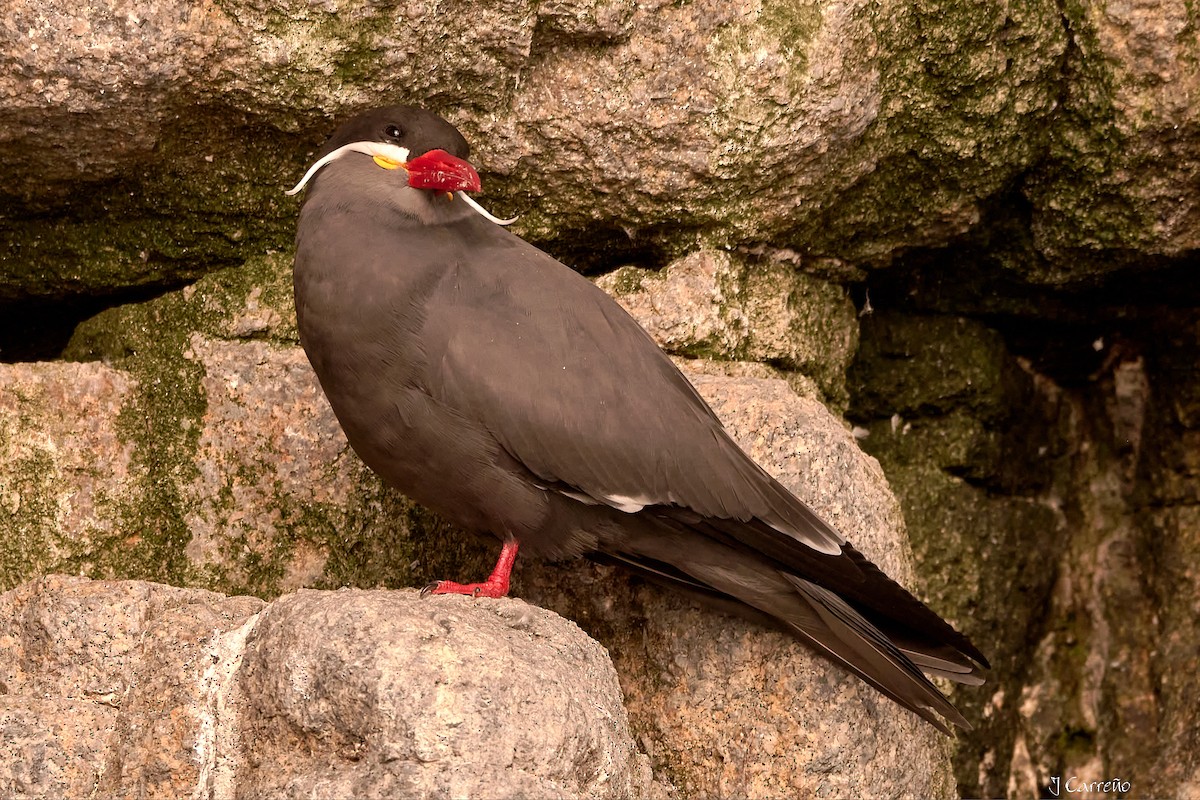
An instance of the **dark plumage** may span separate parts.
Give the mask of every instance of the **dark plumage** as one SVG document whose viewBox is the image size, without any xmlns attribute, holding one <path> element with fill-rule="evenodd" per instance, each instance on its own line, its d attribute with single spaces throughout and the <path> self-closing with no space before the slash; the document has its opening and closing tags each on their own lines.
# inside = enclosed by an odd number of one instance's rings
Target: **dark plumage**
<svg viewBox="0 0 1200 800">
<path fill-rule="evenodd" d="M 920 671 L 977 684 L 984 657 L 970 642 L 844 542 L 840 535 L 743 453 L 680 371 L 618 304 L 577 273 L 475 212 L 455 190 L 479 186 L 467 174 L 468 145 L 456 129 L 428 111 L 398 106 L 365 113 L 338 129 L 320 156 L 354 145 L 313 172 L 299 222 L 295 268 L 296 303 L 302 343 L 353 449 L 386 481 L 466 529 L 487 532 L 550 559 L 586 555 L 619 563 L 766 615 L 942 730 L 967 723 Z M 401 149 L 379 157 L 361 142 L 389 143 Z M 486 584 L 487 594 L 507 590 L 507 569 L 501 583 Z"/>
</svg>

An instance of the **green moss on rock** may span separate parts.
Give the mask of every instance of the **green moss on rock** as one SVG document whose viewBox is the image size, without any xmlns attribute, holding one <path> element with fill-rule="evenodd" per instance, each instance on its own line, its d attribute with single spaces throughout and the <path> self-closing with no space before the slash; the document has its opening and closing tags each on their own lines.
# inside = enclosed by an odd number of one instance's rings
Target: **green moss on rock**
<svg viewBox="0 0 1200 800">
<path fill-rule="evenodd" d="M 59 509 L 53 499 L 59 497 L 54 485 L 53 459 L 47 451 L 32 450 L 8 461 L 5 469 L 11 479 L 0 485 L 0 528 L 4 533 L 0 540 L 0 591 L 6 590 L 43 571 L 52 561 L 52 554 L 59 549 L 58 534 Z M 0 452 L 11 453 L 13 431 L 0 426 Z"/>
<path fill-rule="evenodd" d="M 128 292 L 132 287 L 174 287 L 218 269 L 241 263 L 248 253 L 291 247 L 299 204 L 282 193 L 303 171 L 304 148 L 293 137 L 224 109 L 194 105 L 163 131 L 156 151 L 138 173 L 104 184 L 82 184 L 77 194 L 49 212 L 32 215 L 19 211 L 0 218 L 1 259 L 6 265 L 7 280 L 0 290 L 0 302 L 31 298 L 68 299 L 80 296 L 100 297 Z"/>
<path fill-rule="evenodd" d="M 188 331 L 177 324 L 181 309 L 176 297 L 171 295 L 152 303 L 109 309 L 81 326 L 64 356 L 73 360 L 92 360 L 97 355 L 133 375 L 138 383 L 135 396 L 118 417 L 118 429 L 122 439 L 133 444 L 133 464 L 129 467 L 139 486 L 119 503 L 117 532 L 101 542 L 92 557 L 95 576 L 150 579 L 182 586 L 194 584 L 197 578 L 184 552 L 191 536 L 184 519 L 187 509 L 179 490 L 180 484 L 197 474 L 193 456 L 206 402 L 199 385 L 200 366 L 183 358 Z"/>
<path fill-rule="evenodd" d="M 284 259 L 274 254 L 255 258 L 248 267 L 213 274 L 194 285 L 151 301 L 112 308 L 82 323 L 63 354 L 65 360 L 83 361 L 102 360 L 136 378 L 136 395 L 119 415 L 118 428 L 122 439 L 133 444 L 131 471 L 139 486 L 119 503 L 117 532 L 97 543 L 97 550 L 88 556 L 95 577 L 151 579 L 177 585 L 199 585 L 224 591 L 235 589 L 212 575 L 201 574 L 185 553 L 192 537 L 186 517 L 195 510 L 180 489 L 197 478 L 196 451 L 207 402 L 201 383 L 204 367 L 189 356 L 191 337 L 197 332 L 227 336 L 251 296 L 263 298 L 261 308 L 270 309 L 270 303 L 283 303 Z M 287 338 L 295 330 L 288 308 L 275 308 L 276 324 L 255 332 Z"/>
</svg>

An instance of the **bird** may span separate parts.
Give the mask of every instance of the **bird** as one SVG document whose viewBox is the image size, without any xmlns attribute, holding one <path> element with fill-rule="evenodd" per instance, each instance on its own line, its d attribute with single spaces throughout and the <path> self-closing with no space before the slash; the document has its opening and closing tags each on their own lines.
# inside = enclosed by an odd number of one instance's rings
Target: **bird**
<svg viewBox="0 0 1200 800">
<path fill-rule="evenodd" d="M 863 556 L 845 537 L 775 479 L 741 449 L 673 361 L 617 302 L 582 275 L 519 237 L 470 197 L 482 184 L 460 130 L 434 112 L 411 105 L 365 110 L 337 127 L 291 194 L 304 193 L 297 224 L 293 279 L 300 341 L 352 449 L 388 484 L 461 528 L 501 539 L 501 555 L 490 577 L 478 583 L 435 582 L 422 593 L 505 597 L 518 551 L 551 560 L 585 557 L 616 564 L 776 624 L 946 734 L 971 725 L 925 673 L 972 685 L 983 684 L 987 660 L 971 641 Z"/>
</svg>

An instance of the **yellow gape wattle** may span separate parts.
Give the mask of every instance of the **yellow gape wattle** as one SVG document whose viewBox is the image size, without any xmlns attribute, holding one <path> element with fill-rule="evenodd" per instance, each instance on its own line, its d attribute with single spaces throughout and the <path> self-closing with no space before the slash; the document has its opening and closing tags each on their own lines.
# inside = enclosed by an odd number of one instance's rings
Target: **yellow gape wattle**
<svg viewBox="0 0 1200 800">
<path fill-rule="evenodd" d="M 393 170 L 404 166 L 403 162 L 398 162 L 381 155 L 374 155 L 373 158 L 374 162 L 379 166 L 385 169 Z"/>
</svg>

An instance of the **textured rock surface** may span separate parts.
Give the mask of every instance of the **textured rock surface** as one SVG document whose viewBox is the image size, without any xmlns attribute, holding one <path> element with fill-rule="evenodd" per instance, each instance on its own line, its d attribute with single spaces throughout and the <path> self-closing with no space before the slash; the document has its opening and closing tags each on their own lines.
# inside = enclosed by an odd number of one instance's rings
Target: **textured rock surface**
<svg viewBox="0 0 1200 800">
<path fill-rule="evenodd" d="M 196 477 L 181 492 L 187 511 L 183 520 L 190 534 L 186 552 L 190 562 L 226 570 L 223 579 L 231 584 L 253 586 L 263 575 L 252 575 L 256 563 L 273 560 L 276 554 L 288 555 L 286 571 L 278 576 L 278 589 L 287 590 L 311 584 L 322 575 L 323 559 L 309 542 L 286 542 L 285 530 L 298 531 L 302 526 L 301 513 L 313 514 L 352 498 L 361 471 L 351 463 L 346 441 L 314 378 L 303 350 L 260 342 L 234 343 L 196 335 L 190 341 L 186 356 L 199 364 L 203 371 L 202 386 L 206 404 L 196 445 Z M 340 527 L 345 517 L 321 520 L 323 524 Z"/>
<path fill-rule="evenodd" d="M 971 766 L 962 766 L 959 777 L 966 794 L 1003 795 L 1014 750 L 1021 693 L 1029 680 L 1030 634 L 1046 623 L 1046 609 L 1062 554 L 1042 544 L 1048 531 L 1060 540 L 1066 537 L 1067 521 L 1048 499 L 1052 474 L 1065 458 L 1064 430 L 1051 398 L 1044 397 L 1034 377 L 1020 368 L 997 333 L 972 320 L 879 314 L 863 324 L 864 346 L 848 377 L 855 402 L 849 414 L 863 425 L 863 447 L 882 461 L 912 527 L 914 549 L 926 568 L 922 584 L 941 608 L 990 645 L 988 655 L 994 667 L 984 688 L 959 694 L 979 728 L 963 735 L 963 753 L 971 753 Z M 1023 787 L 1033 793 L 1042 784 Z"/>
<path fill-rule="evenodd" d="M 1124 660 L 1110 675 L 1109 692 L 1126 677 L 1127 663 L 1139 668 L 1139 697 L 1152 701 L 1152 714 L 1123 714 L 1120 723 L 1132 723 L 1144 735 L 1131 755 L 1153 760 L 1154 767 L 1145 771 L 1150 793 L 1200 796 L 1200 729 L 1193 710 L 1200 707 L 1200 549 L 1200 367 L 1195 355 L 1200 349 L 1200 327 L 1192 326 L 1189 335 L 1161 337 L 1162 346 L 1142 365 L 1144 381 L 1136 392 L 1118 391 L 1115 379 L 1111 395 L 1145 400 L 1140 420 L 1146 425 L 1136 452 L 1123 451 L 1121 474 L 1128 482 L 1130 461 L 1142 453 L 1149 489 L 1144 496 L 1153 509 L 1147 520 L 1128 519 L 1133 546 L 1117 553 L 1127 584 L 1133 583 L 1138 601 L 1136 608 L 1146 623 L 1137 634 L 1157 641 L 1130 646 L 1134 636 L 1121 636 Z M 1145 577 L 1126 568 L 1130 560 L 1144 558 L 1147 552 L 1157 568 Z M 1109 619 L 1122 625 L 1121 602 L 1127 602 L 1128 593 L 1109 606 Z M 1149 382 L 1164 373 L 1166 380 Z M 1124 631 L 1110 623 L 1109 630 Z"/>
<path fill-rule="evenodd" d="M 1088 381 L 1089 392 L 1055 385 L 1007 350 L 998 332 L 969 320 L 883 314 L 863 325 L 865 348 L 848 378 L 857 401 L 849 413 L 869 431 L 863 446 L 881 459 L 905 509 L 927 592 L 990 646 L 994 669 L 985 692 L 959 694 L 979 728 L 965 736 L 958 760 L 960 789 L 970 796 L 1044 796 L 1051 778 L 1128 781 L 1130 795 L 1192 797 L 1200 764 L 1189 744 L 1197 707 L 1195 610 L 1194 505 L 1197 489 L 1191 446 L 1197 421 L 1191 404 L 1198 382 L 1195 335 L 1162 337 L 1157 348 L 1143 355 L 1118 346 Z M 1156 324 L 1166 327 L 1176 323 L 1167 315 Z"/>
<path fill-rule="evenodd" d="M 628 266 L 601 277 L 596 283 L 617 299 L 665 350 L 682 355 L 717 358 L 728 361 L 768 362 L 788 371 L 804 373 L 817 381 L 828 401 L 838 405 L 845 399 L 844 374 L 857 345 L 858 328 L 853 307 L 841 286 L 802 274 L 784 263 L 752 263 L 726 252 L 699 250 L 675 262 L 659 273 Z"/>
<path fill-rule="evenodd" d="M 416 592 L 304 592 L 277 600 L 263 614 L 248 640 L 240 686 L 254 705 L 243 721 L 242 736 L 255 742 L 263 756 L 248 768 L 241 786 L 248 796 L 284 797 L 392 795 L 440 797 L 631 797 L 650 793 L 649 771 L 635 754 L 615 674 L 604 650 L 567 621 L 516 599 L 477 603 L 463 597 L 417 600 Z M 293 739 L 299 734 L 310 745 L 297 748 Z"/>
<path fill-rule="evenodd" d="M 165 1 L 148 8 L 115 0 L 85 7 L 10 1 L 2 25 L 7 78 L 0 86 L 6 125 L 0 148 L 15 177 L 1 190 L 26 208 L 12 217 L 13 251 L 52 266 L 23 272 L 5 297 L 62 296 L 195 276 L 202 263 L 228 263 L 245 246 L 284 246 L 295 206 L 277 193 L 301 169 L 305 151 L 328 133 L 329 119 L 384 100 L 409 99 L 442 107 L 476 140 L 493 203 L 523 213 L 523 232 L 589 262 L 600 245 L 612 251 L 673 253 L 692 248 L 696 232 L 724 244 L 796 248 L 806 256 L 885 263 L 897 248 L 941 244 L 979 221 L 986 200 L 1033 175 L 1031 194 L 1048 256 L 1064 252 L 1067 244 L 1102 252 L 1132 244 L 1174 254 L 1195 246 L 1196 206 L 1172 188 L 1194 176 L 1195 113 L 1184 101 L 1195 82 L 1195 46 L 1182 8 L 1155 26 L 1156 2 L 1122 15 L 1081 7 L 1067 28 L 1058 5 L 1047 1 L 980 9 L 953 1 L 789 3 L 762 0 L 630 3 L 625 0 L 512 4 L 364 5 L 239 2 L 204 5 Z M 1081 234 L 1102 224 L 1066 186 L 1080 176 L 1106 205 L 1126 210 L 1117 237 Z M 1108 125 L 1119 137 L 1093 136 L 1094 124 Z M 89 186 L 87 204 L 73 190 Z"/>
<path fill-rule="evenodd" d="M 1200 200 L 1191 188 L 1200 183 L 1200 108 L 1195 99 L 1200 88 L 1200 39 L 1196 37 L 1197 9 L 1186 4 L 1137 1 L 1068 8 L 1065 12 L 1076 50 L 1065 64 L 1070 88 L 1048 154 L 1047 167 L 1031 184 L 1029 195 L 1037 208 L 1032 223 L 1037 246 L 1059 268 L 1047 276 L 1054 281 L 1078 277 L 1071 256 L 1085 251 L 1130 249 L 1150 254 L 1180 255 L 1200 248 Z"/>
<path fill-rule="evenodd" d="M 20 722 L 19 734 L 10 738 L 7 729 L 4 746 L 15 756 L 0 766 L 0 793 L 7 797 L 186 796 L 198 787 L 213 728 L 217 685 L 204 679 L 209 670 L 225 671 L 232 655 L 221 643 L 264 605 L 254 598 L 228 598 L 208 592 L 140 582 L 108 583 L 52 575 L 0 595 L 0 678 L 7 688 L 3 698 L 7 714 Z"/>
<path fill-rule="evenodd" d="M 177 797 L 531 797 L 620 798 L 660 794 L 633 748 L 614 673 L 604 650 L 564 619 L 514 600 L 475 604 L 462 597 L 419 601 L 415 592 L 302 592 L 271 603 L 141 582 L 98 582 L 54 576 L 0 594 L 0 650 L 5 690 L 0 716 L 5 721 L 0 793 L 11 798 L 122 796 Z"/>
<path fill-rule="evenodd" d="M 120 431 L 120 415 L 136 384 L 127 374 L 99 364 L 32 364 L 0 365 L 0 527 L 0 589 L 6 589 L 48 569 L 89 568 L 89 554 L 123 538 L 119 502 L 133 491 L 137 481 L 131 474 L 132 448 Z"/>
</svg>

